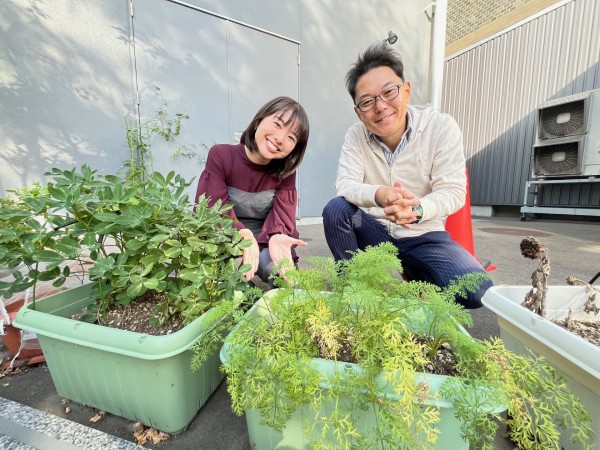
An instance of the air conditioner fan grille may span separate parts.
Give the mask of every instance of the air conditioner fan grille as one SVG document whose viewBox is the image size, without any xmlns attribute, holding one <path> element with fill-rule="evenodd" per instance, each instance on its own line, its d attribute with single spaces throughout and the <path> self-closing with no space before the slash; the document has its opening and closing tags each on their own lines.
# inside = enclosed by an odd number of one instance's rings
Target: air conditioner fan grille
<svg viewBox="0 0 600 450">
<path fill-rule="evenodd" d="M 576 134 L 580 134 L 584 132 L 584 101 L 577 101 L 575 102 L 567 103 L 548 108 L 541 111 L 541 138 L 567 136 Z"/>
<path fill-rule="evenodd" d="M 535 155 L 535 164 L 537 175 L 571 175 L 579 173 L 579 149 L 578 144 L 576 142 L 567 144 L 554 145 L 536 148 Z"/>
</svg>

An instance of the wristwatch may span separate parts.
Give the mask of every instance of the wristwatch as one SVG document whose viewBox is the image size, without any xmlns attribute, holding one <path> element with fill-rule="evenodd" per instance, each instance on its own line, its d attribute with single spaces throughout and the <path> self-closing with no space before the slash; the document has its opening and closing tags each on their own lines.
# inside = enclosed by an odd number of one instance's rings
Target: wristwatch
<svg viewBox="0 0 600 450">
<path fill-rule="evenodd" d="M 422 220 L 423 216 L 423 209 L 421 205 L 411 206 L 412 211 L 418 213 L 416 220 L 413 222 L 411 223 L 418 224 Z"/>
</svg>

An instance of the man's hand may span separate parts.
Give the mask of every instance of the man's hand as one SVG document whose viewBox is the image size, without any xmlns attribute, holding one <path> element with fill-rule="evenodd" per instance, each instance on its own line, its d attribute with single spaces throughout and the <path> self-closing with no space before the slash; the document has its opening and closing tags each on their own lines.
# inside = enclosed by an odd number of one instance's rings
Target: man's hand
<svg viewBox="0 0 600 450">
<path fill-rule="evenodd" d="M 252 241 L 252 245 L 244 249 L 243 248 L 242 264 L 249 264 L 252 266 L 250 270 L 245 273 L 245 278 L 249 281 L 254 277 L 258 269 L 259 259 L 259 253 L 260 253 L 258 244 L 251 230 L 247 229 L 242 229 L 239 231 L 243 239 L 248 239 Z"/>
<path fill-rule="evenodd" d="M 375 198 L 376 202 L 383 207 L 386 219 L 405 228 L 411 228 L 411 223 L 417 220 L 418 213 L 412 210 L 412 206 L 416 206 L 420 204 L 420 200 L 416 199 L 414 195 L 405 189 L 400 182 L 395 182 L 393 186 L 382 186 L 376 191 Z"/>
<path fill-rule="evenodd" d="M 290 267 L 293 267 L 293 263 L 291 251 L 291 247 L 295 245 L 304 246 L 309 245 L 305 242 L 283 234 L 277 234 L 270 237 L 269 242 L 269 253 L 273 263 L 277 264 L 285 260 L 289 261 Z M 284 275 L 286 266 L 284 263 L 279 271 L 280 275 Z"/>
</svg>

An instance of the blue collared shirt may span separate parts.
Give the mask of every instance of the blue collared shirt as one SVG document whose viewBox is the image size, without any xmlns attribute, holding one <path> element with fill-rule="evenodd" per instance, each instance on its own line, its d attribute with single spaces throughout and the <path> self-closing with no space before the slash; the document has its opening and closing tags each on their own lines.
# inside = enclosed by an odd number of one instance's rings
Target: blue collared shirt
<svg viewBox="0 0 600 450">
<path fill-rule="evenodd" d="M 392 152 L 377 136 L 370 132 L 370 137 L 381 147 L 384 153 L 387 163 L 391 166 L 397 155 L 405 149 L 408 144 L 409 137 L 412 131 L 413 122 L 413 118 L 411 113 L 407 110 L 407 127 L 396 149 Z"/>
</svg>

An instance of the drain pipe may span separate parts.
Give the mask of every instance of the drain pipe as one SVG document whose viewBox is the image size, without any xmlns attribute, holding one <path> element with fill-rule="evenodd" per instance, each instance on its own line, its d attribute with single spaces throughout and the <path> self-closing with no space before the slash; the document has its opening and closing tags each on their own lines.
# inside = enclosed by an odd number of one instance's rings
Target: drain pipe
<svg viewBox="0 0 600 450">
<path fill-rule="evenodd" d="M 441 107 L 441 103 L 443 79 L 445 51 L 446 21 L 447 19 L 447 0 L 437 0 L 426 8 L 426 13 L 430 6 L 432 7 L 433 28 L 433 32 L 430 63 L 431 67 L 430 100 L 430 104 L 434 109 L 439 111 Z"/>
</svg>

